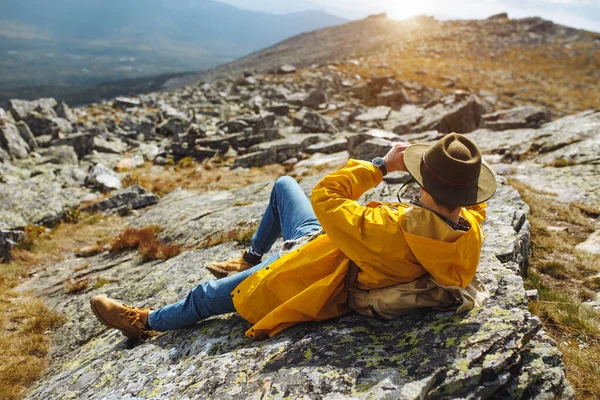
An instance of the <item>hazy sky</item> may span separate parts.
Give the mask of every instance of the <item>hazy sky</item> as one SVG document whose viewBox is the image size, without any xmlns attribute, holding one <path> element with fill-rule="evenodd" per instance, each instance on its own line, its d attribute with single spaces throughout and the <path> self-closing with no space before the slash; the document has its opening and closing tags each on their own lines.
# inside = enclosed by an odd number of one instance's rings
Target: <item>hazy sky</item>
<svg viewBox="0 0 600 400">
<path fill-rule="evenodd" d="M 440 19 L 481 19 L 500 12 L 508 12 L 510 17 L 518 18 L 532 16 L 540 16 L 558 23 L 574 27 L 600 32 L 600 0 L 220 0 L 241 7 L 262 11 L 277 12 L 289 12 L 320 8 L 340 16 L 350 19 L 362 18 L 370 14 L 387 11 L 390 18 L 402 19 L 417 15 L 433 15 Z"/>
</svg>

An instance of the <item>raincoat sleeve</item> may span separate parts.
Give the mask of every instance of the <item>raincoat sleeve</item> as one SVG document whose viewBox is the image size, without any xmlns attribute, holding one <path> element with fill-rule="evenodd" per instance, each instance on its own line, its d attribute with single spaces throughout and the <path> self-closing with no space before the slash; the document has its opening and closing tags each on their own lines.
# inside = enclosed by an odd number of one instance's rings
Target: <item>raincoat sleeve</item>
<svg viewBox="0 0 600 400">
<path fill-rule="evenodd" d="M 363 193 L 380 183 L 383 177 L 381 171 L 369 162 L 350 159 L 345 167 L 326 176 L 312 191 L 311 201 L 315 214 L 331 241 L 351 259 L 357 262 L 364 260 L 377 260 L 380 256 L 381 248 L 384 244 L 382 238 L 395 234 L 398 228 L 398 211 L 393 211 L 388 207 L 369 207 L 363 206 L 356 201 Z"/>
</svg>

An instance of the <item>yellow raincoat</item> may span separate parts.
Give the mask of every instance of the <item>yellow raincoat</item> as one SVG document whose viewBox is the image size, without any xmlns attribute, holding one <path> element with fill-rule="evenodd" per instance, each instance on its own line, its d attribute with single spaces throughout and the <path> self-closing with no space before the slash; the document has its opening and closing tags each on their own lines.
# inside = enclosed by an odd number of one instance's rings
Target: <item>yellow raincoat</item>
<svg viewBox="0 0 600 400">
<path fill-rule="evenodd" d="M 352 259 L 360 268 L 356 283 L 358 289 L 368 290 L 410 282 L 428 273 L 441 285 L 465 288 L 475 276 L 483 238 L 483 232 L 479 223 L 485 219 L 485 204 L 461 209 L 461 216 L 469 222 L 471 228 L 466 232 L 454 231 L 434 213 L 421 207 L 399 203 L 387 204 L 376 202 L 363 206 L 356 201 L 362 194 L 382 181 L 382 172 L 369 162 L 350 160 L 344 168 L 328 175 L 313 189 L 311 200 L 314 212 L 326 233 L 261 269 L 240 283 L 232 293 L 234 305 L 239 314 L 254 325 L 245 333 L 249 338 L 272 336 L 299 322 L 331 319 L 347 313 L 349 309 L 347 304 L 348 292 L 343 283 Z"/>
</svg>

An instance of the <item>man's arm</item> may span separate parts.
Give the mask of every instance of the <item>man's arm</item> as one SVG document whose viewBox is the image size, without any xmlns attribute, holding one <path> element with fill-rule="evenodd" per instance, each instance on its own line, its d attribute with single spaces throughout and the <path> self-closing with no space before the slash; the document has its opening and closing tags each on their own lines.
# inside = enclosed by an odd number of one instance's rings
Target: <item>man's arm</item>
<svg viewBox="0 0 600 400">
<path fill-rule="evenodd" d="M 311 198 L 313 209 L 319 221 L 334 244 L 344 252 L 347 256 L 356 261 L 368 259 L 376 259 L 380 250 L 382 236 L 397 233 L 397 212 L 386 207 L 378 208 L 371 208 L 363 206 L 356 201 L 364 192 L 380 183 L 382 179 L 382 172 L 370 162 L 355 160 L 351 159 L 345 167 L 326 176 L 313 190 Z"/>
</svg>

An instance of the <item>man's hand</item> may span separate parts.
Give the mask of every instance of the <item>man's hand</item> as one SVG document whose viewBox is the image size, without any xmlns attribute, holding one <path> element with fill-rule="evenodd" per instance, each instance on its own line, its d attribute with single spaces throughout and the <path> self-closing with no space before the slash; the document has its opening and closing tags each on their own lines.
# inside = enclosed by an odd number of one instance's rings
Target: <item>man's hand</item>
<svg viewBox="0 0 600 400">
<path fill-rule="evenodd" d="M 410 144 L 405 142 L 394 144 L 387 154 L 385 155 L 384 159 L 387 171 L 390 172 L 396 171 L 407 172 L 404 162 L 404 153 L 406 149 Z"/>
</svg>

